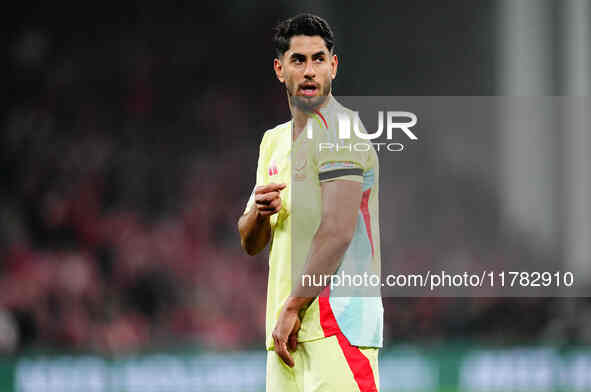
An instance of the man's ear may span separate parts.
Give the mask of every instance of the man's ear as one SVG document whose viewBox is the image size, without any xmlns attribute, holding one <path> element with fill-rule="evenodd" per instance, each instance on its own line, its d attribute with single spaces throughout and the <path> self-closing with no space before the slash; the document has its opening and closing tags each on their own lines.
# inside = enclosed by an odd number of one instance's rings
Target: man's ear
<svg viewBox="0 0 591 392">
<path fill-rule="evenodd" d="M 338 66 L 338 58 L 336 54 L 333 54 L 331 58 L 331 79 L 333 79 L 334 80 L 337 74 Z"/>
<path fill-rule="evenodd" d="M 276 74 L 276 76 L 281 83 L 285 83 L 285 79 L 283 75 L 283 67 L 281 61 L 277 58 L 275 58 L 274 61 L 273 67 Z"/>
</svg>

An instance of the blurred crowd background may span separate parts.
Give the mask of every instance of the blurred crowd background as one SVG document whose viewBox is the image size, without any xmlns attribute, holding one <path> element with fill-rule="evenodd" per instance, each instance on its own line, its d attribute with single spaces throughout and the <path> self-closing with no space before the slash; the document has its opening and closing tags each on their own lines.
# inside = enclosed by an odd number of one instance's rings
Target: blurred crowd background
<svg viewBox="0 0 591 392">
<path fill-rule="evenodd" d="M 235 226 L 253 186 L 259 142 L 264 131 L 290 118 L 284 92 L 272 73 L 272 29 L 278 20 L 305 10 L 317 12 L 334 26 L 342 66 L 334 88 L 340 95 L 499 95 L 497 40 L 498 1 L 409 2 L 403 7 L 388 7 L 389 17 L 375 18 L 381 10 L 366 10 L 362 4 L 352 4 L 346 10 L 332 2 L 297 4 L 275 2 L 255 7 L 234 0 L 174 9 L 146 2 L 107 8 L 94 4 L 63 8 L 47 3 L 31 7 L 19 4 L 8 26 L 3 48 L 8 68 L 0 138 L 0 353 L 17 353 L 33 349 L 81 350 L 112 354 L 189 345 L 210 349 L 260 348 L 263 344 L 267 260 L 265 254 L 250 258 L 241 251 Z M 542 258 L 538 249 L 503 231 L 501 200 L 490 180 L 441 166 L 437 150 L 429 156 L 399 158 L 412 162 L 417 172 L 402 174 L 389 189 L 404 209 L 395 225 L 397 244 L 382 235 L 382 254 L 401 263 L 438 258 L 442 240 L 465 258 Z M 588 325 L 591 315 L 586 299 L 526 298 L 385 298 L 385 344 L 408 342 L 428 344 L 460 339 L 502 344 L 516 342 L 591 343 Z M 418 226 L 426 227 L 420 243 L 410 241 Z M 473 233 L 485 233 L 487 241 L 480 240 Z"/>
</svg>

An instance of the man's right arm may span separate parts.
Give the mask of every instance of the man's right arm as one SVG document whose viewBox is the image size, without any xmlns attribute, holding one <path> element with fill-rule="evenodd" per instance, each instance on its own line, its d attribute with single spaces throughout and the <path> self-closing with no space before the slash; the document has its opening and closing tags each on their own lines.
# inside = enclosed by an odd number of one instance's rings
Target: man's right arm
<svg viewBox="0 0 591 392">
<path fill-rule="evenodd" d="M 256 187 L 254 193 L 254 202 L 249 210 L 238 219 L 238 230 L 240 234 L 242 248 L 250 255 L 255 255 L 265 248 L 271 237 L 271 233 L 270 216 L 278 212 L 281 208 L 281 204 L 280 191 L 285 188 L 286 184 L 277 184 L 272 183 L 265 185 Z"/>
</svg>

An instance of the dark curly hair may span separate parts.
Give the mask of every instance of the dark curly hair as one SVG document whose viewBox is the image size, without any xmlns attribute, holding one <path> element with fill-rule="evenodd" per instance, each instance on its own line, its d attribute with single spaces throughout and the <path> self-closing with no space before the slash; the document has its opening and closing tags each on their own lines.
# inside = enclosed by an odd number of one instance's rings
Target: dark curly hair
<svg viewBox="0 0 591 392">
<path fill-rule="evenodd" d="M 300 14 L 286 20 L 282 21 L 276 26 L 273 41 L 277 57 L 281 57 L 289 48 L 291 38 L 296 35 L 319 36 L 324 39 L 326 46 L 329 51 L 333 50 L 335 43 L 334 33 L 326 21 L 320 17 L 312 14 Z"/>
</svg>

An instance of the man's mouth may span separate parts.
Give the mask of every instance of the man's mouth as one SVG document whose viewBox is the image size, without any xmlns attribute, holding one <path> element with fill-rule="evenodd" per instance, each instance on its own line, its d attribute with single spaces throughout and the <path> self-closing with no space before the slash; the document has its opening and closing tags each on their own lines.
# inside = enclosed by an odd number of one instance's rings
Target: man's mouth
<svg viewBox="0 0 591 392">
<path fill-rule="evenodd" d="M 318 91 L 319 90 L 317 86 L 313 84 L 305 84 L 300 86 L 299 90 L 300 90 L 302 95 L 307 97 L 311 97 L 317 95 Z"/>
</svg>

